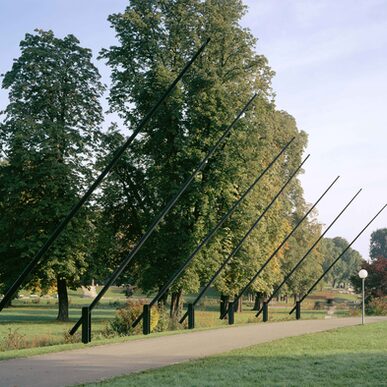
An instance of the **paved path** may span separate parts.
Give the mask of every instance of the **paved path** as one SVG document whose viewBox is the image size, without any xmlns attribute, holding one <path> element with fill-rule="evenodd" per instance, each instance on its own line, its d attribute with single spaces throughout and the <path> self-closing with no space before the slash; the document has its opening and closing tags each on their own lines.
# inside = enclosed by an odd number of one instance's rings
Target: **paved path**
<svg viewBox="0 0 387 387">
<path fill-rule="evenodd" d="M 271 323 L 249 324 L 241 326 L 232 326 L 218 329 L 201 331 L 193 331 L 181 334 L 136 340 L 123 343 L 106 345 L 43 355 L 26 358 L 0 361 L 0 387 L 17 387 L 49 387 L 66 386 L 100 380 L 147 369 L 156 368 L 252 345 L 270 341 L 281 338 L 328 330 L 340 327 L 356 325 L 360 323 L 360 317 L 355 318 L 337 318 L 322 320 L 305 320 Z M 381 321 L 387 321 L 387 317 L 368 317 L 366 323 Z"/>
</svg>

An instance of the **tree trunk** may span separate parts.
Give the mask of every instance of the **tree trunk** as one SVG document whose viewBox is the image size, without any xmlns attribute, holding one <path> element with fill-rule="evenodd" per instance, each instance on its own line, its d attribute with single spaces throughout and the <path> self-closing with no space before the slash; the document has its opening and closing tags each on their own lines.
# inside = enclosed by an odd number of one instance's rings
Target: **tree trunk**
<svg viewBox="0 0 387 387">
<path fill-rule="evenodd" d="M 258 310 L 256 311 L 260 310 L 261 307 L 262 293 L 258 292 L 256 292 L 255 297 L 254 305 L 252 310 Z"/>
<path fill-rule="evenodd" d="M 57 281 L 58 301 L 58 311 L 57 320 L 60 321 L 68 321 L 69 318 L 68 313 L 68 296 L 66 283 L 66 279 L 57 277 Z"/>
<path fill-rule="evenodd" d="M 166 293 L 158 300 L 158 306 L 162 308 L 164 308 L 166 305 L 168 296 L 168 292 L 164 292 Z"/>
<path fill-rule="evenodd" d="M 235 312 L 242 312 L 243 310 L 242 302 L 242 298 L 241 296 L 238 300 L 237 306 L 236 304 L 235 307 Z"/>
<path fill-rule="evenodd" d="M 180 290 L 171 294 L 170 314 L 170 317 L 173 318 L 177 318 L 178 315 L 181 308 L 181 299 L 182 291 L 180 288 Z"/>
<path fill-rule="evenodd" d="M 222 316 L 227 309 L 229 304 L 229 296 L 221 294 L 220 309 L 220 316 Z M 227 318 L 226 316 L 223 318 Z"/>
</svg>

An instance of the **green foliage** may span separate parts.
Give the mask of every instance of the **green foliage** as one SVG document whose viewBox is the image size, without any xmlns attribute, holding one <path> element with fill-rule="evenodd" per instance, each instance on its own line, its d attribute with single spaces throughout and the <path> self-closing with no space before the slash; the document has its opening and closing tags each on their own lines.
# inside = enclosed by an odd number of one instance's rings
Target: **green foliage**
<svg viewBox="0 0 387 387">
<path fill-rule="evenodd" d="M 292 238 L 288 241 L 282 262 L 282 269 L 285 277 L 292 270 L 320 236 L 321 232 L 321 224 L 317 223 L 316 212 L 312 212 L 311 216 L 303 221 Z M 287 281 L 282 293 L 299 295 L 306 291 L 317 277 L 322 274 L 321 264 L 322 266 L 321 241 L 312 251 Z M 304 203 L 299 210 L 293 216 L 293 228 L 298 223 L 306 211 Z M 302 212 L 298 212 L 302 209 Z"/>
<path fill-rule="evenodd" d="M 387 228 L 382 228 L 384 229 L 379 229 L 375 231 L 371 234 L 370 247 L 370 258 L 373 260 L 382 257 L 386 259 L 387 259 Z"/>
<path fill-rule="evenodd" d="M 331 284 L 333 288 L 342 285 L 347 286 L 351 281 L 352 276 L 357 275 L 358 270 L 362 267 L 363 259 L 359 252 L 351 248 L 349 248 L 346 252 L 327 274 L 325 280 Z M 344 238 L 338 237 L 333 238 L 324 238 L 322 242 L 322 252 L 324 259 L 323 268 L 324 272 L 348 245 L 348 243 Z"/>
<path fill-rule="evenodd" d="M 139 334 L 142 330 L 142 325 L 138 324 L 135 328 L 132 328 L 132 325 L 138 316 L 142 313 L 144 304 L 147 303 L 143 300 L 129 300 L 124 307 L 117 309 L 116 314 L 114 320 L 110 322 L 108 327 L 108 331 L 110 330 L 121 336 L 131 335 L 135 334 Z M 159 331 L 157 328 L 159 322 L 160 314 L 157 307 L 151 308 L 151 332 Z M 162 324 L 164 327 L 164 320 Z"/>
<path fill-rule="evenodd" d="M 0 169 L 0 268 L 0 282 L 3 288 L 7 288 L 39 249 L 56 226 L 78 200 L 80 194 L 90 182 L 91 172 L 90 165 L 100 134 L 99 126 L 102 120 L 102 111 L 98 100 L 103 90 L 98 71 L 91 61 L 91 50 L 80 47 L 76 37 L 69 35 L 61 39 L 55 37 L 52 31 L 36 30 L 36 34 L 27 34 L 20 44 L 20 57 L 14 60 L 12 67 L 3 77 L 2 88 L 9 90 L 9 103 L 3 112 L 4 119 L 0 126 L 0 149 L 2 161 Z M 56 244 L 52 247 L 44 265 L 29 280 L 40 288 L 49 288 L 56 279 L 62 278 L 72 287 L 77 286 L 88 265 L 88 255 L 91 227 L 89 211 L 85 207 L 71 223 Z"/>
<path fill-rule="evenodd" d="M 176 283 L 170 291 L 195 292 L 210 276 L 266 206 L 299 162 L 306 143 L 306 135 L 298 131 L 294 120 L 288 113 L 275 111 L 271 86 L 272 72 L 265 57 L 255 53 L 256 40 L 248 30 L 238 24 L 245 11 L 241 1 L 203 1 L 191 0 L 183 4 L 175 1 L 131 0 L 124 12 L 110 15 L 109 20 L 116 32 L 119 45 L 101 51 L 101 57 L 106 59 L 112 70 L 112 85 L 109 98 L 111 109 L 119 114 L 129 128 L 134 126 L 143 117 L 190 57 L 208 36 L 212 39 L 204 54 L 195 62 L 190 71 L 134 143 L 130 153 L 123 158 L 107 182 L 101 204 L 101 221 L 105 229 L 98 239 L 114 253 L 113 259 L 106 255 L 102 259 L 114 266 L 151 222 L 254 92 L 258 92 L 259 96 L 251 109 L 240 122 L 227 141 L 199 175 L 138 255 L 137 261 L 126 274 L 127 280 L 138 283 L 145 291 L 152 291 L 162 286 L 202 239 L 285 143 L 294 135 L 298 137 L 287 156 L 277 164 L 203 251 L 198 256 L 183 276 Z M 216 282 L 217 289 L 228 295 L 235 294 L 254 272 L 290 228 L 287 218 L 297 205 L 298 196 L 303 194 L 299 182 L 296 178 L 285 194 L 279 199 L 243 248 Z M 254 285 L 257 290 L 267 290 L 278 279 L 279 263 L 274 262 L 273 268 L 265 273 L 264 281 L 259 281 Z M 110 150 L 123 141 L 121 134 L 113 127 L 104 139 Z M 102 155 L 99 162 L 106 163 L 106 156 Z"/>
</svg>

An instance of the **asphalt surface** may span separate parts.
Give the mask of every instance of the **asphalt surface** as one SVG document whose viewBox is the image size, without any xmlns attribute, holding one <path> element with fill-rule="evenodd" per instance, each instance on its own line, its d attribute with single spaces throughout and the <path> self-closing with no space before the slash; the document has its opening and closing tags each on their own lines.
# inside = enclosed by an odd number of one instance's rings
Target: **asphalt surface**
<svg viewBox="0 0 387 387">
<path fill-rule="evenodd" d="M 202 331 L 192 331 L 180 334 L 168 336 L 149 337 L 145 339 L 133 340 L 123 343 L 113 344 L 35 356 L 32 357 L 0 361 L 0 387 L 11 387 L 51 387 L 68 386 L 97 381 L 117 376 L 178 363 L 224 352 L 235 349 L 271 341 L 282 338 L 361 324 L 361 318 L 336 318 L 321 320 L 305 320 L 241 325 Z M 387 321 L 387 317 L 367 317 L 366 324 L 381 321 Z"/>
</svg>

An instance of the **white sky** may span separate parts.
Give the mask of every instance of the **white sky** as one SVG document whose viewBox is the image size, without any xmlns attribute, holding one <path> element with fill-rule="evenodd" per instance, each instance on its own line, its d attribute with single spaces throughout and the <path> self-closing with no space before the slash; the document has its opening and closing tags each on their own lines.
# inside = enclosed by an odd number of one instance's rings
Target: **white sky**
<svg viewBox="0 0 387 387">
<path fill-rule="evenodd" d="M 387 96 L 387 0 L 248 0 L 249 11 L 242 23 L 258 38 L 257 52 L 265 54 L 276 74 L 272 85 L 277 94 L 277 106 L 295 116 L 299 127 L 309 133 L 309 145 L 307 151 L 311 153 L 302 181 L 307 201 L 314 202 L 323 190 L 337 175 L 341 175 L 341 179 L 318 207 L 320 221 L 328 225 L 361 186 L 365 190 L 329 232 L 328 236 L 342 236 L 350 241 L 387 200 L 387 170 L 386 166 L 387 124 L 386 108 Z M 115 44 L 114 33 L 106 19 L 110 13 L 122 11 L 127 4 L 127 0 L 0 0 L 0 73 L 6 72 L 12 66 L 12 59 L 19 55 L 18 45 L 26 32 L 32 32 L 34 28 L 51 29 L 59 36 L 72 33 L 80 39 L 83 46 L 91 48 L 96 56 L 100 48 Z M 367 258 L 370 232 L 381 227 L 387 227 L 387 209 L 353 246 Z M 103 64 L 98 63 L 104 82 L 109 84 L 109 71 Z M 0 110 L 7 105 L 7 93 L 0 91 Z"/>
</svg>

